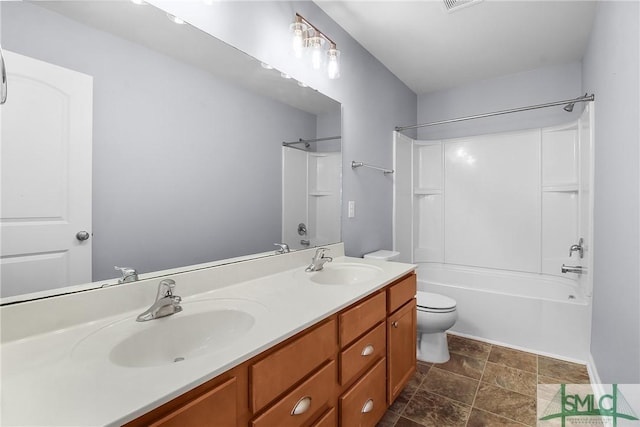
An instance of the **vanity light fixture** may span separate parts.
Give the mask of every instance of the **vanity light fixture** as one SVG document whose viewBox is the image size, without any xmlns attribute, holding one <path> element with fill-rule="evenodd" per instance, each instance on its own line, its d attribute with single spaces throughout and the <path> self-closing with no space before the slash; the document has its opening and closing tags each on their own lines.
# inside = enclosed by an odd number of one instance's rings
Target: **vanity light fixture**
<svg viewBox="0 0 640 427">
<path fill-rule="evenodd" d="M 302 58 L 305 49 L 310 54 L 312 68 L 317 70 L 321 69 L 326 62 L 327 72 L 329 79 L 337 79 L 340 75 L 340 62 L 339 64 L 340 53 L 335 42 L 332 40 L 302 16 L 296 12 L 294 22 L 289 26 L 292 33 L 292 47 L 294 55 L 298 58 Z M 324 50 L 326 45 L 328 45 L 328 49 Z"/>
</svg>

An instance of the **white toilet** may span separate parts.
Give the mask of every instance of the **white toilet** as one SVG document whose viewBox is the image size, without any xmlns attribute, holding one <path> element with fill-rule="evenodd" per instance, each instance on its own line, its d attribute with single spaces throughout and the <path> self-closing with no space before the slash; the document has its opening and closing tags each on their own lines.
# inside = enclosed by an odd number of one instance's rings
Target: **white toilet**
<svg viewBox="0 0 640 427">
<path fill-rule="evenodd" d="M 417 291 L 417 358 L 422 361 L 436 363 L 443 363 L 448 361 L 450 357 L 447 342 L 446 331 L 454 325 L 458 317 L 455 300 L 439 294 Z M 392 261 L 399 258 L 400 253 L 395 251 L 380 250 L 372 253 L 365 254 L 363 258 Z"/>
<path fill-rule="evenodd" d="M 422 361 L 436 363 L 442 363 L 446 362 L 450 359 L 446 334 L 446 330 L 450 329 L 455 323 L 458 317 L 455 300 L 451 298 L 438 294 L 420 291 L 417 291 L 417 358 Z"/>
</svg>

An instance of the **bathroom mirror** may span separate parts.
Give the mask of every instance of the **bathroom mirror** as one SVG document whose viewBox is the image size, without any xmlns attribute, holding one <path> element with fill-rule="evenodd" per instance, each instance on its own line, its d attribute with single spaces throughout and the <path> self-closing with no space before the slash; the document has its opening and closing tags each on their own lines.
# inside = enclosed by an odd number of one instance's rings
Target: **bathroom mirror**
<svg viewBox="0 0 640 427">
<path fill-rule="evenodd" d="M 341 159 L 330 161 L 338 177 L 331 190 L 318 185 L 317 171 L 327 164 L 314 170 L 284 170 L 285 150 L 302 153 L 318 165 L 327 157 L 340 156 L 341 104 L 306 86 L 282 77 L 281 73 L 190 25 L 171 22 L 166 13 L 149 5 L 136 5 L 131 2 L 41 1 L 0 3 L 2 48 L 5 52 L 9 82 L 9 99 L 2 107 L 3 150 L 2 155 L 2 303 L 114 284 L 120 275 L 113 266 L 136 268 L 141 278 L 155 277 L 238 257 L 275 255 L 275 243 L 291 235 L 290 247 L 303 248 L 340 241 L 340 185 Z M 85 109 L 81 127 L 89 127 L 88 157 L 78 161 L 59 152 L 56 138 L 45 128 L 58 119 L 28 106 L 19 114 L 10 108 L 22 89 L 12 75 L 16 54 L 39 61 L 35 64 L 78 75 L 79 80 L 89 84 L 89 108 Z M 51 233 L 42 228 L 27 232 L 27 226 L 44 223 L 65 224 L 75 206 L 53 200 L 53 195 L 68 196 L 70 175 L 66 166 L 81 164 L 85 175 L 78 178 L 90 192 L 82 199 L 89 210 L 88 222 L 66 229 L 63 239 L 74 249 L 89 249 L 89 280 L 70 274 L 75 257 L 65 251 L 41 246 L 27 251 L 28 244 L 47 242 Z M 297 206 L 299 217 L 283 215 L 283 205 L 289 206 L 282 189 L 286 180 L 316 182 L 315 188 L 307 188 L 306 205 Z M 22 213 L 9 197 L 25 197 L 55 205 L 53 209 L 33 203 Z M 44 150 L 22 140 L 33 131 L 49 134 Z M 285 149 L 283 142 L 336 137 L 328 143 L 294 144 Z M 6 130 L 21 119 L 25 121 L 17 137 Z M 331 212 L 331 220 L 317 225 L 318 212 Z M 306 235 L 298 234 L 299 223 L 306 223 Z M 21 144 L 4 144 L 12 137 Z M 16 241 L 20 248 L 11 252 Z"/>
</svg>

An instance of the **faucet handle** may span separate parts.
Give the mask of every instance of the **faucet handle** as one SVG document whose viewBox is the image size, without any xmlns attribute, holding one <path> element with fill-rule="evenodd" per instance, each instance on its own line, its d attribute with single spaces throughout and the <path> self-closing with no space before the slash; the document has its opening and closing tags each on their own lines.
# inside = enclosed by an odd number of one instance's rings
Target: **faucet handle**
<svg viewBox="0 0 640 427">
<path fill-rule="evenodd" d="M 330 250 L 329 248 L 321 247 L 320 247 L 316 249 L 315 257 L 317 258 L 321 258 L 325 256 L 324 255 L 325 252 Z"/>
<path fill-rule="evenodd" d="M 137 281 L 138 279 L 137 271 L 135 269 L 128 267 L 122 267 L 114 266 L 114 270 L 118 270 L 121 272 L 122 276 L 117 282 L 121 284 L 127 282 Z"/>
<path fill-rule="evenodd" d="M 281 249 L 276 250 L 276 253 L 280 254 L 289 253 L 290 251 L 288 244 L 284 243 L 274 243 L 274 246 L 277 246 Z"/>
<path fill-rule="evenodd" d="M 156 301 L 157 300 L 164 297 L 172 297 L 173 295 L 173 291 L 175 288 L 175 281 L 171 279 L 164 279 L 159 283 L 157 295 Z"/>
</svg>

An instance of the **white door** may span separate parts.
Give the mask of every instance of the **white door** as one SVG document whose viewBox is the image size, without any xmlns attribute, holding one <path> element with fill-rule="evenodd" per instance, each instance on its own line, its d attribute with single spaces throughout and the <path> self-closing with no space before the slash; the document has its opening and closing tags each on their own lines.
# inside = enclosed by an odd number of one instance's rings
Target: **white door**
<svg viewBox="0 0 640 427">
<path fill-rule="evenodd" d="M 1 296 L 6 297 L 56 288 L 67 285 L 91 282 L 91 240 L 80 240 L 75 236 L 79 232 L 91 233 L 92 110 L 92 77 L 25 56 L 5 51 L 8 86 L 8 101 L 0 107 L 1 143 Z"/>
</svg>

